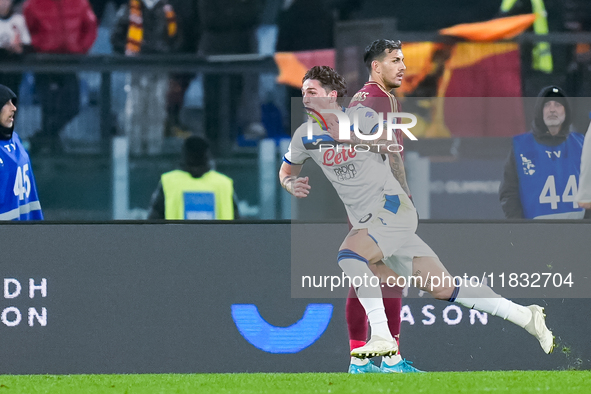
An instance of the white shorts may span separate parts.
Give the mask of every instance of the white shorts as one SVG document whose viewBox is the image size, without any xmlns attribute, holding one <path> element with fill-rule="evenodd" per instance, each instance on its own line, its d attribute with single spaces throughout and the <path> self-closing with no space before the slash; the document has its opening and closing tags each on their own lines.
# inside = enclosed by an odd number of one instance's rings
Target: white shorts
<svg viewBox="0 0 591 394">
<path fill-rule="evenodd" d="M 412 261 L 414 257 L 427 257 L 425 256 L 433 257 L 438 259 L 438 257 L 435 253 L 417 234 L 414 234 L 395 254 L 383 259 L 384 264 L 398 274 L 407 278 L 412 274 Z"/>
<path fill-rule="evenodd" d="M 408 277 L 412 274 L 412 261 L 414 257 L 430 256 L 438 258 L 431 248 L 415 233 L 418 222 L 417 214 L 413 204 L 406 195 L 397 195 L 395 196 L 385 196 L 382 202 L 377 209 L 360 219 L 357 223 L 353 224 L 353 229 L 367 229 L 369 235 L 376 243 L 384 255 L 383 262 L 395 272 L 400 275 Z"/>
</svg>

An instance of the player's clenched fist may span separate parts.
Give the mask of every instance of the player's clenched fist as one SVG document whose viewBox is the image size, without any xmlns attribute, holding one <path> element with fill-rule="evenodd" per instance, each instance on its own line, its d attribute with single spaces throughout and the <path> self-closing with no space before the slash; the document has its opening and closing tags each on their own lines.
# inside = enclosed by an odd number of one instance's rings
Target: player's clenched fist
<svg viewBox="0 0 591 394">
<path fill-rule="evenodd" d="M 292 178 L 293 180 L 291 183 L 292 187 L 292 191 L 290 193 L 292 194 L 298 198 L 302 198 L 307 197 L 310 192 L 310 190 L 311 186 L 307 184 L 309 179 L 308 177 L 305 177 L 301 178 Z M 286 190 L 289 191 L 289 189 Z"/>
<path fill-rule="evenodd" d="M 293 183 L 293 195 L 299 198 L 303 198 L 308 196 L 311 187 L 308 183 L 310 178 L 306 177 L 297 177 Z"/>
<path fill-rule="evenodd" d="M 308 183 L 309 179 L 308 177 L 297 177 L 291 176 L 286 178 L 283 183 L 284 188 L 291 194 L 298 198 L 305 198 L 309 193 L 311 187 Z"/>
</svg>

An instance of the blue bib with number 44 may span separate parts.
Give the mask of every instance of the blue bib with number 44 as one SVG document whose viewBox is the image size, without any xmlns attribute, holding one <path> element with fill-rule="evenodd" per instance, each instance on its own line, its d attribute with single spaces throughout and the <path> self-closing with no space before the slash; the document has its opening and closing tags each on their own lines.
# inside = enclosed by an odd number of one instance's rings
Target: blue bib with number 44
<svg viewBox="0 0 591 394">
<path fill-rule="evenodd" d="M 584 136 L 578 133 L 571 132 L 565 142 L 557 146 L 550 146 L 539 144 L 531 132 L 513 137 L 514 152 L 519 180 L 519 189 L 524 218 L 531 219 L 575 219 L 584 217 L 584 210 L 579 207 L 575 200 L 579 179 L 582 148 Z"/>
</svg>

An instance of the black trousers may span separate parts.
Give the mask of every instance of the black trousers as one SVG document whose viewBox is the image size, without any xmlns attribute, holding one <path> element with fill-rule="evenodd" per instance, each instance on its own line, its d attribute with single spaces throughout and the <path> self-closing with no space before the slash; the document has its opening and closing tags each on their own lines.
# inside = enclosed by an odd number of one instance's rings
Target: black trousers
<svg viewBox="0 0 591 394">
<path fill-rule="evenodd" d="M 35 77 L 37 95 L 42 108 L 42 132 L 46 137 L 53 138 L 57 138 L 62 128 L 73 118 L 79 113 L 79 82 L 76 74 L 37 74 Z"/>
</svg>

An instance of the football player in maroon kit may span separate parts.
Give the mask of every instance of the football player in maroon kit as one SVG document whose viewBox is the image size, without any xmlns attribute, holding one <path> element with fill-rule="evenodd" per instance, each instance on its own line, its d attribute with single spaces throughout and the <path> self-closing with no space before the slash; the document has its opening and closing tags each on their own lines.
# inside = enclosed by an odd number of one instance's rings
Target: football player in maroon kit
<svg viewBox="0 0 591 394">
<path fill-rule="evenodd" d="M 400 105 L 392 91 L 401 85 L 406 68 L 401 48 L 401 41 L 381 39 L 374 42 L 365 49 L 364 62 L 369 72 L 369 80 L 364 85 L 352 98 L 349 107 L 361 105 L 372 108 L 375 112 L 386 114 L 400 111 Z M 356 296 L 355 290 L 351 286 L 346 303 L 346 316 L 351 350 L 366 344 L 368 327 L 365 311 Z M 389 357 L 384 357 L 380 368 L 370 363 L 368 359 L 359 359 L 352 356 L 349 373 L 386 372 L 396 372 L 407 373 L 420 371 L 412 366 L 412 362 L 405 360 L 399 354 Z M 401 320 L 400 315 L 402 304 L 402 288 L 396 286 L 392 287 L 384 285 L 382 291 L 388 324 L 393 337 L 399 340 Z M 390 166 L 394 175 L 406 192 L 410 195 L 404 171 L 402 165 L 390 162 Z M 374 272 L 385 284 L 387 277 L 397 276 L 394 272 L 381 262 L 375 266 Z M 403 145 L 401 129 L 396 129 L 395 134 L 398 144 Z M 394 160 L 401 159 L 402 151 L 398 157 Z"/>
</svg>

